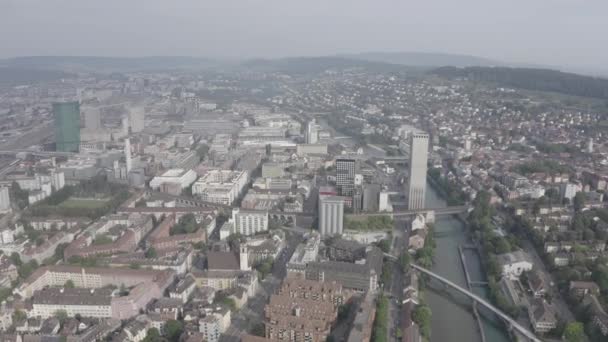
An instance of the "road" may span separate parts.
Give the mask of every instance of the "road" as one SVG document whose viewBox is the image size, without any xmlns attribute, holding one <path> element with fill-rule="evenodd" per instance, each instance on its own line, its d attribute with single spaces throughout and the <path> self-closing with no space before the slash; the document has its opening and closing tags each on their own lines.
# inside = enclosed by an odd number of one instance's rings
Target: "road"
<svg viewBox="0 0 608 342">
<path fill-rule="evenodd" d="M 391 341 L 396 341 L 396 332 L 399 327 L 401 315 L 401 306 L 405 278 L 401 267 L 398 262 L 385 259 L 385 262 L 391 262 L 392 272 L 391 282 L 388 289 L 385 289 L 390 295 L 388 318 L 389 323 L 389 332 L 388 336 Z M 407 224 L 407 220 L 403 218 L 395 218 L 394 222 L 392 247 L 390 254 L 398 259 L 402 252 L 407 252 L 408 239 Z"/>
<path fill-rule="evenodd" d="M 268 301 L 271 294 L 275 293 L 286 274 L 286 266 L 287 262 L 291 257 L 297 245 L 303 241 L 303 235 L 294 233 L 286 232 L 286 246 L 277 257 L 274 262 L 271 274 L 266 277 L 259 285 L 256 295 L 248 300 L 246 306 L 237 312 L 233 313 L 230 327 L 221 335 L 220 342 L 238 342 L 244 334 L 251 331 L 255 326 L 263 323 L 263 318 L 264 307 Z"/>
<path fill-rule="evenodd" d="M 558 314 L 563 321 L 570 322 L 575 320 L 575 318 L 562 297 L 556 285 L 557 284 L 551 273 L 547 270 L 543 261 L 539 256 L 536 250 L 530 241 L 526 239 L 522 244 L 522 248 L 531 258 L 534 265 L 534 269 L 538 272 L 543 279 L 546 286 L 547 293 L 549 294 L 552 299 L 551 303 L 552 303 L 558 312 Z"/>
</svg>

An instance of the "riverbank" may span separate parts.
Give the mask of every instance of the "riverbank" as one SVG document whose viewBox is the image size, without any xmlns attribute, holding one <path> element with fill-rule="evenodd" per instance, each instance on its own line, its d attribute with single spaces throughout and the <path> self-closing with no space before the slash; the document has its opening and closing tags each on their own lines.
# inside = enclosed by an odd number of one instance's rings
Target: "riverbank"
<svg viewBox="0 0 608 342">
<path fill-rule="evenodd" d="M 471 306 L 464 304 L 461 298 L 444 291 L 437 291 L 430 288 L 425 293 L 425 298 L 433 313 L 431 321 L 431 342 L 453 341 L 482 342 L 479 330 L 479 326 L 475 319 Z M 466 279 L 459 254 L 458 246 L 471 244 L 465 223 L 455 217 L 450 216 L 438 217 L 434 225 L 434 233 L 436 246 L 434 261 L 431 270 L 445 277 L 462 286 L 467 287 Z M 487 340 L 493 342 L 506 342 L 510 340 L 505 330 L 495 322 L 480 315 L 483 330 Z M 481 265 L 481 261 L 478 255 L 472 253 L 466 255 L 467 268 L 472 281 L 482 281 L 486 279 Z M 437 192 L 433 186 L 428 186 L 427 197 L 427 207 L 447 207 L 446 201 Z M 487 288 L 475 287 L 475 293 L 487 299 L 488 293 Z"/>
</svg>

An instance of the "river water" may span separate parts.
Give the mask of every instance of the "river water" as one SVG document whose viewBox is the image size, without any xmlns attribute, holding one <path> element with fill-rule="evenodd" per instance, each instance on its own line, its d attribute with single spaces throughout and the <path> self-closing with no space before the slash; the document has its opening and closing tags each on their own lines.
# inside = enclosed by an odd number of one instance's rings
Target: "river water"
<svg viewBox="0 0 608 342">
<path fill-rule="evenodd" d="M 472 311 L 471 306 L 466 304 L 466 299 L 455 291 L 441 292 L 428 289 L 424 294 L 424 298 L 432 310 L 431 335 L 431 342 L 471 342 L 482 341 Z M 458 245 L 470 243 L 465 231 L 465 226 L 461 221 L 451 216 L 441 216 L 436 219 L 435 226 L 435 239 L 437 246 L 432 271 L 447 278 L 456 283 L 466 288 L 466 281 L 458 250 Z M 479 308 L 483 328 L 487 342 L 506 342 L 510 341 L 507 333 L 497 321 L 486 318 L 487 314 Z M 473 251 L 469 250 L 465 253 L 468 271 L 472 281 L 482 281 L 486 279 L 481 266 L 479 255 Z M 445 202 L 428 183 L 426 201 L 427 207 L 436 208 L 447 206 Z M 473 289 L 477 294 L 487 298 L 487 289 L 478 287 Z"/>
</svg>

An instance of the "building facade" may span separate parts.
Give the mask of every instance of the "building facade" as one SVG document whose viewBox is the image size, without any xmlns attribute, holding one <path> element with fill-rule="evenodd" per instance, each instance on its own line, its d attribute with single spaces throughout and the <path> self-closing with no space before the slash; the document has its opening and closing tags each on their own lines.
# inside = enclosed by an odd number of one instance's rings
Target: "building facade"
<svg viewBox="0 0 608 342">
<path fill-rule="evenodd" d="M 321 235 L 334 235 L 341 234 L 343 230 L 344 202 L 343 197 L 332 196 L 319 196 L 319 231 Z"/>
<path fill-rule="evenodd" d="M 80 106 L 78 102 L 64 102 L 60 103 L 53 103 L 53 110 L 55 125 L 56 150 L 63 152 L 78 152 L 80 141 Z"/>
<path fill-rule="evenodd" d="M 429 139 L 429 135 L 425 133 L 413 133 L 410 139 L 410 169 L 408 191 L 408 209 L 421 209 L 425 207 L 426 189 L 427 166 Z"/>
</svg>

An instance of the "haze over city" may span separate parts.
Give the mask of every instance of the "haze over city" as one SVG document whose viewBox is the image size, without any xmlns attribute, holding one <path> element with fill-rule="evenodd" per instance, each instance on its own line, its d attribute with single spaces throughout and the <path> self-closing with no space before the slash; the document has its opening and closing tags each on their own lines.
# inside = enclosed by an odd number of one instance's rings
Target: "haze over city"
<svg viewBox="0 0 608 342">
<path fill-rule="evenodd" d="M 596 0 L 329 1 L 81 0 L 0 0 L 0 342 L 608 342 L 608 48 L 606 44 L 608 2 Z"/>
<path fill-rule="evenodd" d="M 411 1 L 318 0 L 304 1 L 259 0 L 249 1 L 210 1 L 188 0 L 172 2 L 156 0 L 108 1 L 44 0 L 1 0 L 0 5 L 0 57 L 43 55 L 126 56 L 193 56 L 238 58 L 331 55 L 345 53 L 415 51 L 473 55 L 509 63 L 605 70 L 604 63 L 608 58 L 608 48 L 604 42 L 608 26 L 605 15 L 608 11 L 608 2 L 599 0 L 524 0 L 502 1 L 471 0 Z"/>
</svg>

